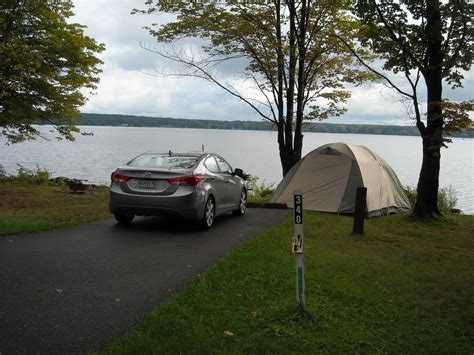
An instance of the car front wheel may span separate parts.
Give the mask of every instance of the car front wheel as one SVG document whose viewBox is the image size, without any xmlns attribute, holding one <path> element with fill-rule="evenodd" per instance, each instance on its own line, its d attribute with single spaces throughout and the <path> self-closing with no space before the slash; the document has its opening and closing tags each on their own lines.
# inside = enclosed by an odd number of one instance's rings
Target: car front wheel
<svg viewBox="0 0 474 355">
<path fill-rule="evenodd" d="M 123 212 L 121 213 L 116 213 L 114 214 L 115 218 L 120 224 L 127 225 L 131 223 L 134 218 L 134 214 Z"/>
<path fill-rule="evenodd" d="M 242 190 L 239 203 L 239 209 L 233 211 L 233 214 L 236 216 L 242 216 L 244 215 L 246 211 L 247 201 L 247 195 L 245 190 Z"/>
<path fill-rule="evenodd" d="M 209 229 L 212 225 L 214 221 L 215 215 L 215 205 L 214 200 L 212 196 L 211 196 L 207 199 L 204 210 L 204 214 L 201 220 L 201 224 L 205 229 Z"/>
</svg>

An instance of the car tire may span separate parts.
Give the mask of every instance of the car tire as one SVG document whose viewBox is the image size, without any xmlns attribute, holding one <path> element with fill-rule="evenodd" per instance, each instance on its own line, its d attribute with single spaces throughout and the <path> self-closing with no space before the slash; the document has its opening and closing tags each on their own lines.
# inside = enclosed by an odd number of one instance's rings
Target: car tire
<svg viewBox="0 0 474 355">
<path fill-rule="evenodd" d="M 114 214 L 115 218 L 117 221 L 119 223 L 123 225 L 127 225 L 131 223 L 134 218 L 134 214 L 129 213 L 125 212 L 119 213 L 118 212 Z"/>
<path fill-rule="evenodd" d="M 216 211 L 214 199 L 212 196 L 209 196 L 204 207 L 204 211 L 202 219 L 200 221 L 201 226 L 205 229 L 210 229 L 213 224 L 215 217 L 215 209 Z"/>
<path fill-rule="evenodd" d="M 245 214 L 247 206 L 247 194 L 245 190 L 242 190 L 240 197 L 239 206 L 240 207 L 236 210 L 232 211 L 233 215 L 236 216 L 242 216 Z"/>
</svg>

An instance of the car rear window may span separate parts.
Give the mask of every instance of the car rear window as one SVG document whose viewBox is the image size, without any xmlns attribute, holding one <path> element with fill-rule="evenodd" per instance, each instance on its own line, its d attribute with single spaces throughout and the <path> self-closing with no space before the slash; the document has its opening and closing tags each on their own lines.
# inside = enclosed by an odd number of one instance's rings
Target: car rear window
<svg viewBox="0 0 474 355">
<path fill-rule="evenodd" d="M 174 169 L 190 169 L 195 167 L 200 157 L 195 156 L 179 155 L 175 155 L 169 156 L 169 154 L 142 154 L 131 161 L 126 165 L 134 167 L 159 168 Z"/>
</svg>

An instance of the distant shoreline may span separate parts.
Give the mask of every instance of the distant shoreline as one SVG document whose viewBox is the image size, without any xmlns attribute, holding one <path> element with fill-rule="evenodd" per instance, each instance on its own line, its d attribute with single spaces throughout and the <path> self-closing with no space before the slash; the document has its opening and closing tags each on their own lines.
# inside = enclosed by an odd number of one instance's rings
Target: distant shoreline
<svg viewBox="0 0 474 355">
<path fill-rule="evenodd" d="M 178 128 L 211 129 L 240 130 L 269 131 L 276 131 L 275 127 L 269 122 L 259 121 L 232 121 L 180 119 L 165 117 L 152 117 L 114 114 L 99 114 L 81 113 L 78 118 L 76 124 L 79 126 L 104 126 L 145 127 Z M 377 125 L 359 124 L 308 123 L 304 123 L 303 132 L 331 133 L 354 134 L 393 135 L 410 136 L 420 136 L 416 126 Z M 453 137 L 466 138 L 474 138 L 474 130 L 464 130 L 453 135 Z"/>
</svg>

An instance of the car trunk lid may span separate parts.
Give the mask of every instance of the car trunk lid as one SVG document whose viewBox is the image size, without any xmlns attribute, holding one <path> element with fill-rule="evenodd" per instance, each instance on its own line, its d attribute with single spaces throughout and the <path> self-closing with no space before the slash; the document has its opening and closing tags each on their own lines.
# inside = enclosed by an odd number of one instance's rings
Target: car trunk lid
<svg viewBox="0 0 474 355">
<path fill-rule="evenodd" d="M 115 172 L 128 179 L 121 183 L 122 190 L 129 193 L 150 194 L 171 195 L 178 189 L 179 184 L 170 183 L 169 179 L 178 179 L 182 177 L 193 175 L 193 171 L 186 169 L 159 169 L 124 167 L 125 168 L 120 168 Z"/>
</svg>

